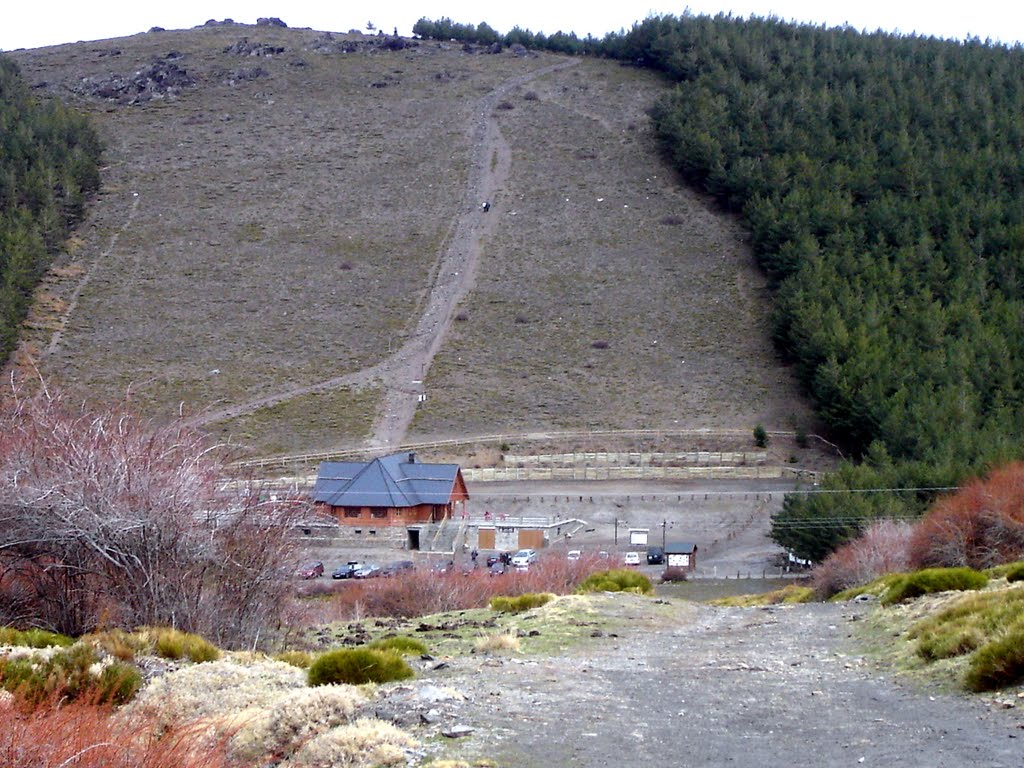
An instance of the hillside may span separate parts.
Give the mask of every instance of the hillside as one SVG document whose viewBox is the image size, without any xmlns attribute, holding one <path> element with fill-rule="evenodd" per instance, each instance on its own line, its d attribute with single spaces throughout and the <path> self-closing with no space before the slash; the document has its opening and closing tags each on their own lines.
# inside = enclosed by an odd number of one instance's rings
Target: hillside
<svg viewBox="0 0 1024 768">
<path fill-rule="evenodd" d="M 738 225 L 683 189 L 658 154 L 645 112 L 665 86 L 655 76 L 608 61 L 476 49 L 427 41 L 394 51 L 375 38 L 266 27 L 222 25 L 14 53 L 30 85 L 69 101 L 95 118 L 108 149 L 101 193 L 79 238 L 43 287 L 26 349 L 47 376 L 100 401 L 131 391 L 136 405 L 161 418 L 184 408 L 256 454 L 318 449 L 382 439 L 571 428 L 808 426 L 810 419 L 787 369 L 779 365 L 769 344 L 766 288 Z M 428 398 L 408 429 L 379 417 L 414 407 L 421 377 Z M 464 256 L 474 268 L 449 285 L 442 264 Z M 490 185 L 492 209 L 484 215 L 479 194 Z"/>
</svg>

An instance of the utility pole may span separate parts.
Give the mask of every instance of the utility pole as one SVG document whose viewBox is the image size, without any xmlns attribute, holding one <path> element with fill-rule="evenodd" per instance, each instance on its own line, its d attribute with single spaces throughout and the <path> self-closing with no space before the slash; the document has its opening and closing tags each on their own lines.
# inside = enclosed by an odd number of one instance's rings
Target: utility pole
<svg viewBox="0 0 1024 768">
<path fill-rule="evenodd" d="M 614 543 L 617 547 L 617 533 L 618 525 L 619 521 L 616 517 L 614 520 Z"/>
<path fill-rule="evenodd" d="M 664 550 L 666 545 L 666 540 L 667 520 L 663 519 L 662 528 L 663 528 L 662 545 L 662 550 Z"/>
</svg>

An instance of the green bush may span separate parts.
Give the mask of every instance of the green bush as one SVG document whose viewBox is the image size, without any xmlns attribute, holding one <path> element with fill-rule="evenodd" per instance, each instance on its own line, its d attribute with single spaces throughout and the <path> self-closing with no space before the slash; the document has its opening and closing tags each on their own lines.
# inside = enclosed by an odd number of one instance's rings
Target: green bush
<svg viewBox="0 0 1024 768">
<path fill-rule="evenodd" d="M 310 666 L 308 672 L 308 683 L 312 686 L 335 684 L 346 684 L 357 685 L 367 683 L 382 683 L 410 678 L 415 674 L 401 656 L 393 652 L 375 650 L 367 648 L 354 648 L 331 651 L 320 655 Z"/>
<path fill-rule="evenodd" d="M 401 655 L 418 655 L 427 653 L 428 649 L 426 645 L 421 641 L 407 636 L 394 636 L 380 639 L 368 644 L 367 647 L 373 650 L 388 651 Z"/>
<path fill-rule="evenodd" d="M 927 661 L 949 658 L 967 654 L 981 647 L 1015 627 L 1024 615 L 1024 590 L 1014 589 L 1004 589 L 963 595 L 950 605 L 937 613 L 916 623 L 907 636 L 918 641 L 917 654 Z"/>
<path fill-rule="evenodd" d="M 0 627 L 0 645 L 31 647 L 31 648 L 60 647 L 66 647 L 72 645 L 74 641 L 68 636 L 40 629 L 19 630 L 9 627 Z"/>
<path fill-rule="evenodd" d="M 884 606 L 932 593 L 954 590 L 975 590 L 983 588 L 988 582 L 988 576 L 971 568 L 961 567 L 959 568 L 935 568 L 925 569 L 905 575 L 902 579 L 896 580 L 882 596 L 881 602 Z"/>
<path fill-rule="evenodd" d="M 498 596 L 491 599 L 489 605 L 492 610 L 503 613 L 521 613 L 544 605 L 554 599 L 555 595 L 551 593 L 525 593 L 517 596 Z"/>
<path fill-rule="evenodd" d="M 274 656 L 275 660 L 283 662 L 302 669 L 308 669 L 314 659 L 313 655 L 305 651 L 292 650 L 283 652 Z"/>
<path fill-rule="evenodd" d="M 986 569 L 984 572 L 991 578 L 1005 578 L 1011 583 L 1024 580 L 1024 561 L 1018 561 Z"/>
<path fill-rule="evenodd" d="M 607 571 L 597 572 L 591 575 L 581 583 L 577 589 L 577 593 L 581 594 L 591 592 L 614 592 L 627 591 L 639 594 L 650 594 L 652 590 L 652 585 L 649 579 L 641 573 L 628 569 L 615 569 Z"/>
<path fill-rule="evenodd" d="M 757 424 L 753 430 L 753 434 L 755 445 L 762 448 L 767 447 L 769 441 L 769 437 L 766 428 L 761 424 Z"/>
<path fill-rule="evenodd" d="M 976 692 L 993 690 L 1017 683 L 1024 679 L 1024 624 L 1018 624 L 1015 628 L 1002 637 L 979 648 L 971 657 L 964 680 L 968 688 Z"/>
<path fill-rule="evenodd" d="M 200 636 L 171 628 L 158 628 L 150 630 L 153 634 L 154 651 L 158 656 L 169 659 L 178 659 L 187 658 L 191 661 L 197 663 L 219 659 L 221 654 L 216 647 Z"/>
<path fill-rule="evenodd" d="M 141 686 L 142 676 L 135 668 L 116 662 L 105 665 L 98 670 L 93 667 L 100 661 L 97 652 L 88 644 L 76 644 L 45 659 L 21 657 L 14 659 L 0 659 L 0 687 L 34 705 L 57 699 L 84 699 L 97 704 L 121 704 L 131 699 Z"/>
</svg>

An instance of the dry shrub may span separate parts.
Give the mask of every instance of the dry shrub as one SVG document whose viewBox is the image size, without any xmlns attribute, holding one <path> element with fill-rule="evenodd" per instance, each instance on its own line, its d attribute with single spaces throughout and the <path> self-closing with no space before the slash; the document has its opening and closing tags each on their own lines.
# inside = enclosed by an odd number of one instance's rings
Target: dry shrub
<svg viewBox="0 0 1024 768">
<path fill-rule="evenodd" d="M 305 672 L 284 662 L 258 659 L 244 665 L 228 659 L 187 667 L 154 679 L 124 711 L 127 717 L 140 717 L 162 728 L 170 728 L 201 718 L 218 718 L 238 713 L 249 709 L 269 707 L 283 695 L 305 687 Z"/>
<path fill-rule="evenodd" d="M 1016 462 L 992 472 L 987 478 L 974 481 L 954 494 L 939 501 L 915 529 L 909 545 L 909 551 L 912 568 L 965 566 L 981 569 L 1024 558 L 1024 463 Z"/>
<path fill-rule="evenodd" d="M 166 732 L 154 738 L 138 738 L 139 723 L 113 717 L 110 708 L 83 701 L 77 701 L 56 706 L 47 706 L 18 719 L 17 727 L 0 729 L 0 760 L 5 768 L 133 768 L 225 768 L 229 765 L 223 743 L 199 745 L 190 726 Z"/>
<path fill-rule="evenodd" d="M 389 616 L 407 618 L 456 610 L 486 607 L 495 596 L 514 596 L 526 593 L 569 594 L 593 572 L 607 569 L 609 561 L 593 556 L 570 561 L 552 552 L 530 566 L 528 571 L 511 571 L 493 577 L 483 566 L 466 572 L 436 573 L 423 568 L 400 573 L 385 579 L 374 579 L 345 584 L 335 591 L 329 603 L 318 601 L 307 601 L 305 618 L 294 620 L 308 625 L 314 617 L 317 623 L 356 620 L 371 616 Z"/>
<path fill-rule="evenodd" d="M 814 590 L 821 598 L 826 598 L 850 588 L 866 584 L 885 574 L 906 571 L 909 565 L 908 547 L 914 527 L 907 523 L 881 519 L 869 526 L 859 537 L 833 552 L 830 556 L 813 570 L 812 577 Z"/>
<path fill-rule="evenodd" d="M 268 756 L 275 759 L 293 754 L 300 746 L 311 738 L 350 721 L 358 708 L 366 701 L 365 696 L 356 688 L 349 686 L 323 686 L 318 688 L 298 690 L 281 698 L 272 706 L 256 714 L 235 733 L 230 742 L 232 755 L 248 765 L 265 764 Z"/>
<path fill-rule="evenodd" d="M 419 745 L 411 736 L 390 723 L 369 719 L 361 719 L 351 724 L 335 728 L 311 739 L 302 746 L 291 759 L 282 764 L 291 768 L 367 768 L 379 766 L 402 765 L 406 763 L 406 750 L 415 749 Z"/>
</svg>

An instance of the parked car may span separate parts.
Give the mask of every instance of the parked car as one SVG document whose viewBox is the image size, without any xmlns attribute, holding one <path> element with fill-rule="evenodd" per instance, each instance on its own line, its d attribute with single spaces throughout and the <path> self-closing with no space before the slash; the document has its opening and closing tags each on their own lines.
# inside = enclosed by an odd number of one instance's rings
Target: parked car
<svg viewBox="0 0 1024 768">
<path fill-rule="evenodd" d="M 582 554 L 581 550 L 570 550 L 567 554 L 567 559 L 571 561 L 579 560 L 581 558 Z"/>
<path fill-rule="evenodd" d="M 499 560 L 497 560 L 489 566 L 489 576 L 500 576 L 507 572 L 507 565 Z"/>
<path fill-rule="evenodd" d="M 377 575 L 383 577 L 388 577 L 403 572 L 413 570 L 415 569 L 415 563 L 410 560 L 404 560 L 390 563 L 382 567 Z"/>
<path fill-rule="evenodd" d="M 650 547 L 647 552 L 647 563 L 651 565 L 658 565 L 664 563 L 664 550 L 660 547 Z"/>
<path fill-rule="evenodd" d="M 324 575 L 324 567 L 323 563 L 319 561 L 315 561 L 310 563 L 299 569 L 298 576 L 303 579 L 313 579 Z"/>
<path fill-rule="evenodd" d="M 497 562 L 507 565 L 511 562 L 512 553 L 508 552 L 502 552 L 488 556 L 486 562 L 489 568 Z"/>
<path fill-rule="evenodd" d="M 625 553 L 624 558 L 624 565 L 629 566 L 640 566 L 640 556 L 638 552 L 634 551 L 630 551 Z"/>
<path fill-rule="evenodd" d="M 373 578 L 379 575 L 381 569 L 379 565 L 367 563 L 357 568 L 351 576 L 356 579 L 362 579 Z"/>
<path fill-rule="evenodd" d="M 359 561 L 350 561 L 346 564 L 336 569 L 332 574 L 332 578 L 337 579 L 345 579 L 352 578 L 354 574 L 362 565 Z"/>
<path fill-rule="evenodd" d="M 521 549 L 512 556 L 511 561 L 511 565 L 518 569 L 527 569 L 529 565 L 537 561 L 538 555 L 534 549 Z"/>
</svg>

